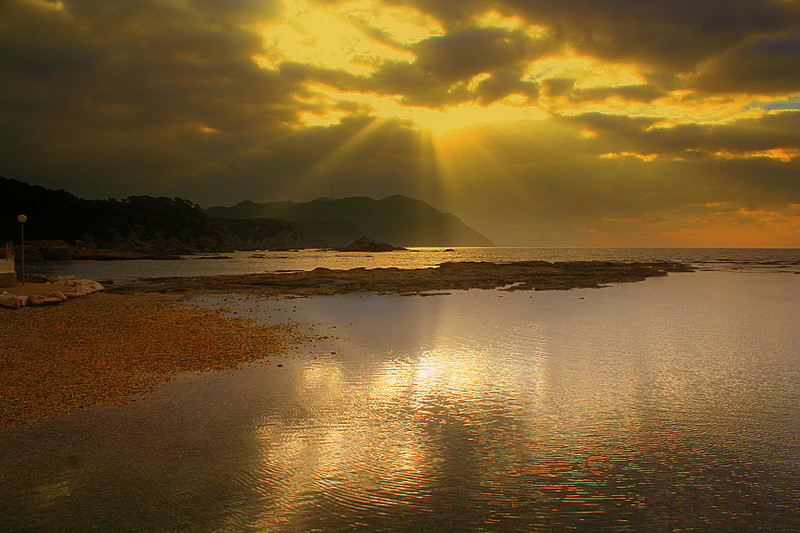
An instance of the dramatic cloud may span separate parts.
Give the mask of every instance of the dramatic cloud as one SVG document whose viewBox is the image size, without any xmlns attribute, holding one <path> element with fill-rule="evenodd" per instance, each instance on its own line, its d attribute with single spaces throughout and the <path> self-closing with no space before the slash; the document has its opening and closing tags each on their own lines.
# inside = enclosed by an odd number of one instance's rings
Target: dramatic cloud
<svg viewBox="0 0 800 533">
<path fill-rule="evenodd" d="M 800 3 L 794 0 L 644 0 L 460 0 L 10 0 L 4 0 L 0 12 L 0 174 L 93 197 L 157 194 L 187 197 L 204 205 L 331 196 L 408 194 L 455 212 L 500 244 L 547 245 L 800 246 Z"/>
<path fill-rule="evenodd" d="M 447 27 L 457 27 L 477 15 L 496 9 L 505 15 L 520 16 L 533 25 L 553 28 L 564 43 L 574 47 L 579 55 L 586 55 L 606 60 L 643 63 L 649 66 L 688 72 L 697 64 L 755 36 L 780 32 L 797 27 L 800 20 L 797 4 L 793 1 L 709 0 L 698 2 L 691 0 L 574 0 L 567 2 L 560 0 L 465 0 L 456 3 L 439 0 L 390 0 L 391 4 L 412 5 L 435 16 Z"/>
<path fill-rule="evenodd" d="M 712 59 L 702 70 L 696 81 L 696 86 L 704 91 L 730 93 L 745 92 L 757 94 L 784 94 L 800 92 L 800 32 L 788 36 L 770 37 L 753 40 L 727 51 L 719 57 Z"/>
</svg>

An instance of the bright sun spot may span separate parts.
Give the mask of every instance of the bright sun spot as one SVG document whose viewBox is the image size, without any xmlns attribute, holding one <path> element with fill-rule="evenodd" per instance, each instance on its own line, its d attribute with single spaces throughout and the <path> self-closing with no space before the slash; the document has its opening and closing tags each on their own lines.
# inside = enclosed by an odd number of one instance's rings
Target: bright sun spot
<svg viewBox="0 0 800 533">
<path fill-rule="evenodd" d="M 354 92 L 340 92 L 328 87 L 318 85 L 313 87 L 314 97 L 305 101 L 331 105 L 344 100 L 357 103 L 365 110 L 380 118 L 395 118 L 409 121 L 437 136 L 478 125 L 507 121 L 530 120 L 540 120 L 546 118 L 547 114 L 539 108 L 520 105 L 514 95 L 488 106 L 481 106 L 471 103 L 448 107 L 441 110 L 423 107 L 401 105 L 395 97 L 383 96 Z M 317 114 L 310 112 L 304 113 L 304 122 L 308 125 L 333 125 L 348 113 L 328 110 L 324 113 Z"/>
<path fill-rule="evenodd" d="M 306 0 L 288 0 L 285 6 L 285 18 L 282 23 L 266 25 L 263 32 L 267 52 L 264 56 L 273 66 L 282 61 L 301 62 L 333 69 L 338 69 L 355 75 L 366 75 L 374 71 L 375 65 L 386 60 L 411 61 L 415 58 L 412 53 L 403 49 L 404 45 L 426 37 L 441 30 L 431 20 L 411 10 L 398 8 L 385 8 L 378 10 L 372 2 L 351 2 L 337 8 L 318 8 Z M 375 36 L 382 36 L 382 41 Z"/>
</svg>

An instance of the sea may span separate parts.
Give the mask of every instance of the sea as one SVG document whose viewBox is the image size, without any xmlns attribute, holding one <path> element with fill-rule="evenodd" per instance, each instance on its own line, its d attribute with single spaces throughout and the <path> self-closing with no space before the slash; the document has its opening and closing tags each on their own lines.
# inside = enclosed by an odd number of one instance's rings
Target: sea
<svg viewBox="0 0 800 533">
<path fill-rule="evenodd" d="M 445 261 L 591 260 L 687 262 L 698 270 L 597 289 L 538 291 L 465 290 L 432 297 L 359 294 L 277 299 L 231 295 L 195 296 L 186 303 L 214 308 L 264 324 L 291 322 L 328 338 L 282 359 L 260 360 L 226 372 L 182 374 L 154 392 L 124 406 L 103 406 L 0 431 L 0 531 L 287 531 L 627 531 L 800 532 L 800 249 L 649 249 L 439 248 L 377 254 L 320 251 L 236 252 L 214 260 L 195 255 L 179 261 L 74 262 L 47 266 L 42 272 L 125 283 L 142 276 L 183 276 L 358 267 L 430 267 Z"/>
<path fill-rule="evenodd" d="M 496 247 L 464 247 L 460 248 L 411 248 L 406 251 L 376 253 L 342 252 L 319 249 L 307 249 L 287 251 L 243 251 L 220 254 L 200 254 L 186 255 L 177 260 L 76 261 L 29 265 L 29 271 L 56 276 L 70 275 L 97 280 L 129 281 L 142 277 L 233 275 L 300 270 L 312 270 L 319 267 L 335 269 L 396 267 L 401 268 L 429 268 L 445 262 L 466 261 L 510 262 L 523 261 L 671 261 L 697 264 L 701 268 L 737 269 L 758 267 L 777 268 L 796 268 L 800 261 L 800 249 L 670 248 L 530 248 Z"/>
</svg>

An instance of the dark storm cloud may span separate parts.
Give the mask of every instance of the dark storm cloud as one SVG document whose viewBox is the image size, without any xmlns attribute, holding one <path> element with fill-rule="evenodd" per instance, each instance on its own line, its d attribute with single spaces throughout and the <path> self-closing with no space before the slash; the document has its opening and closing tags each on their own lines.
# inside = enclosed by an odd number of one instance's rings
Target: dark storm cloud
<svg viewBox="0 0 800 533">
<path fill-rule="evenodd" d="M 446 81 L 467 80 L 475 75 L 505 69 L 522 68 L 526 62 L 541 56 L 551 49 L 546 42 L 538 42 L 520 31 L 510 31 L 498 28 L 473 28 L 455 30 L 442 36 L 436 36 L 420 41 L 411 48 L 417 56 L 416 62 L 423 71 L 430 73 Z"/>
<path fill-rule="evenodd" d="M 459 186 L 451 192 L 452 209 L 467 216 L 501 243 L 523 242 L 532 245 L 581 245 L 580 237 L 586 229 L 614 219 L 626 220 L 624 231 L 644 231 L 644 223 L 660 220 L 664 226 L 676 227 L 683 222 L 690 226 L 711 213 L 725 210 L 736 211 L 741 208 L 785 210 L 787 205 L 800 203 L 800 159 L 787 162 L 768 157 L 716 158 L 707 155 L 697 160 L 660 158 L 648 161 L 632 156 L 600 158 L 607 153 L 681 150 L 683 146 L 673 143 L 681 131 L 671 132 L 674 138 L 648 138 L 647 128 L 656 121 L 594 114 L 575 119 L 561 119 L 555 123 L 532 125 L 520 138 L 510 138 L 501 131 L 485 128 L 481 133 L 481 146 L 501 163 L 495 167 L 478 168 L 483 174 L 470 177 L 463 174 L 470 163 L 465 163 L 459 176 Z M 777 138 L 767 144 L 746 144 L 746 131 L 766 126 L 755 121 L 728 128 L 704 131 L 701 137 L 711 140 L 717 132 L 728 137 L 722 144 L 746 148 L 789 143 Z M 480 189 L 480 203 L 470 200 L 474 193 L 471 183 L 490 179 L 493 187 Z M 794 119 L 775 117 L 778 123 L 768 127 L 787 130 Z M 581 132 L 588 127 L 599 133 L 596 137 L 582 137 Z M 519 228 L 522 233 L 511 239 L 513 228 Z M 707 149 L 717 148 L 709 143 Z"/>
<path fill-rule="evenodd" d="M 502 71 L 493 74 L 491 77 L 480 82 L 476 90 L 478 102 L 483 105 L 487 105 L 511 95 L 520 95 L 526 97 L 528 102 L 535 102 L 539 95 L 539 85 L 533 82 L 521 80 L 519 75 L 515 72 L 510 72 Z"/>
<path fill-rule="evenodd" d="M 780 0 L 710 0 L 699 2 L 692 0 L 574 0 L 567 2 L 559 0 L 462 0 L 455 2 L 437 0 L 385 0 L 392 5 L 412 5 L 439 18 L 446 27 L 457 27 L 473 16 L 495 8 L 505 14 L 524 16 L 530 23 L 552 28 L 563 45 L 568 45 L 581 54 L 613 61 L 635 62 L 685 72 L 691 71 L 697 64 L 755 36 L 792 30 L 800 25 L 800 5 L 796 2 Z"/>
<path fill-rule="evenodd" d="M 341 70 L 288 61 L 281 63 L 280 70 L 285 78 L 292 81 L 321 83 L 343 91 L 356 91 L 400 97 L 404 104 L 436 108 L 472 101 L 488 104 L 511 94 L 521 94 L 534 101 L 538 93 L 537 83 L 521 79 L 521 72 L 525 64 L 551 50 L 545 39 L 538 41 L 520 32 L 501 29 L 469 27 L 446 35 L 425 39 L 405 48 L 415 54 L 416 61 L 384 60 L 371 75 L 361 76 Z M 482 81 L 477 88 L 468 88 L 467 84 L 475 75 L 491 74 L 490 78 Z"/>
<path fill-rule="evenodd" d="M 419 64 L 400 61 L 387 60 L 368 78 L 361 84 L 362 90 L 382 95 L 392 95 L 399 96 L 404 104 L 438 108 L 449 105 L 454 105 L 472 100 L 473 96 L 463 82 L 445 80 L 421 68 Z"/>
<path fill-rule="evenodd" d="M 98 58 L 88 41 L 76 34 L 76 28 L 66 20 L 60 12 L 42 5 L 30 5 L 25 2 L 10 1 L 0 4 L 0 73 L 33 76 L 46 76 L 52 74 L 78 72 L 87 68 Z"/>
<path fill-rule="evenodd" d="M 669 128 L 653 128 L 660 120 L 651 118 L 634 118 L 593 113 L 532 127 L 523 137 L 537 142 L 514 141 L 498 133 L 484 132 L 482 146 L 505 164 L 487 173 L 486 179 L 492 179 L 493 187 L 482 192 L 482 206 L 503 205 L 507 208 L 498 212 L 481 211 L 479 206 L 469 207 L 468 197 L 458 198 L 459 208 L 485 227 L 502 235 L 502 228 L 522 227 L 537 237 L 528 240 L 528 244 L 545 245 L 581 244 L 575 237 L 587 228 L 614 219 L 648 221 L 662 220 L 664 226 L 679 225 L 682 218 L 688 226 L 715 212 L 748 209 L 771 209 L 781 213 L 790 204 L 800 204 L 800 159 L 785 160 L 757 155 L 759 151 L 800 149 L 800 112 L 785 112 L 718 125 L 685 125 Z M 626 154 L 658 155 L 665 156 L 649 160 Z M 596 132 L 597 136 L 585 137 L 580 134 L 586 129 Z M 687 150 L 699 151 L 693 159 Z M 716 157 L 715 152 L 724 152 L 728 156 Z M 619 154 L 615 157 L 600 157 L 611 153 Z"/>
<path fill-rule="evenodd" d="M 800 91 L 800 33 L 793 35 L 758 39 L 732 49 L 710 62 L 701 72 L 696 81 L 696 87 L 707 92 L 726 93 L 746 92 L 753 94 L 764 94 L 787 93 Z"/>
<path fill-rule="evenodd" d="M 298 83 L 322 84 L 340 91 L 348 91 L 398 97 L 405 105 L 416 105 L 434 108 L 457 104 L 472 100 L 473 96 L 463 83 L 448 83 L 424 71 L 414 64 L 402 61 L 387 60 L 370 76 L 359 76 L 340 69 L 325 68 L 304 63 L 284 62 L 279 66 L 282 78 Z"/>
<path fill-rule="evenodd" d="M 215 172 L 198 176 L 194 181 L 198 191 L 193 197 L 205 204 L 232 203 L 247 199 L 292 199 L 309 200 L 319 196 L 350 196 L 356 193 L 379 198 L 395 193 L 418 197 L 429 191 L 424 190 L 428 181 L 436 182 L 435 169 L 425 168 L 419 154 L 420 134 L 410 123 L 399 120 L 380 120 L 364 115 L 353 115 L 332 126 L 308 127 L 279 136 L 274 136 L 249 153 L 237 154 L 229 165 L 218 167 Z"/>
<path fill-rule="evenodd" d="M 552 118 L 502 131 L 482 126 L 470 132 L 484 142 L 458 155 L 449 198 L 451 208 L 501 243 L 516 244 L 503 234 L 509 226 L 554 227 L 552 244 L 567 242 L 570 232 L 605 217 L 661 216 L 698 211 L 713 203 L 754 206 L 800 203 L 799 159 L 790 155 L 800 148 L 800 111 L 774 111 L 764 116 L 706 124 L 701 122 L 667 126 L 657 110 L 667 99 L 679 122 L 693 119 L 692 110 L 722 100 L 779 109 L 769 96 L 789 102 L 799 89 L 800 2 L 779 0 L 593 0 L 383 0 L 382 4 L 413 6 L 439 20 L 444 31 L 408 44 L 364 20 L 350 19 L 367 38 L 408 54 L 408 60 L 369 58 L 373 71 L 363 74 L 302 61 L 288 50 L 277 68 L 261 68 L 255 59 L 271 56 L 260 24 L 285 15 L 279 0 L 63 0 L 0 0 L 0 174 L 96 197 L 161 194 L 185 196 L 205 204 L 363 194 L 377 197 L 400 193 L 434 200 L 440 167 L 419 131 L 405 121 L 373 117 L 367 104 L 347 94 L 367 93 L 395 98 L 400 104 L 440 108 L 468 102 L 486 106 L 514 94 L 530 105 L 547 104 Z M 554 79 L 526 77 L 538 59 L 584 57 L 602 70 L 605 62 L 619 62 L 643 78 L 641 85 L 585 87 L 577 73 L 567 70 Z M 650 118 L 587 113 L 568 118 L 558 116 L 560 104 L 576 113 L 584 102 L 599 110 L 609 101 L 628 103 L 641 115 L 654 103 Z M 536 37 L 517 29 L 482 26 L 478 19 L 491 9 L 541 28 Z M 348 114 L 337 124 L 310 127 L 302 121 L 306 110 L 322 116 L 333 109 Z M 330 99 L 316 98 L 319 84 L 341 92 Z M 334 6 L 343 2 L 318 0 L 316 4 Z M 765 95 L 747 103 L 747 94 Z"/>
<path fill-rule="evenodd" d="M 541 82 L 545 89 L 544 94 L 550 97 L 564 97 L 571 103 L 602 102 L 610 99 L 614 99 L 631 102 L 639 102 L 648 103 L 668 95 L 667 91 L 660 88 L 656 85 L 646 84 L 611 87 L 575 88 L 575 84 L 577 80 L 568 78 L 552 78 Z"/>
<path fill-rule="evenodd" d="M 603 113 L 594 112 L 582 114 L 576 117 L 561 119 L 567 121 L 572 121 L 580 123 L 592 129 L 603 132 L 607 132 L 615 136 L 621 136 L 630 137 L 639 135 L 647 128 L 659 122 L 660 118 L 644 117 L 633 117 L 607 114 Z"/>
<path fill-rule="evenodd" d="M 525 13 L 532 22 L 544 23 L 562 28 L 563 38 L 575 46 L 580 53 L 615 61 L 632 61 L 677 70 L 688 70 L 701 61 L 752 35 L 783 30 L 800 22 L 800 11 L 797 6 L 780 0 L 753 2 L 749 0 L 710 0 L 699 2 L 692 0 L 608 0 L 601 2 L 586 0 L 567 2 L 552 0 L 529 2 L 522 0 L 508 0 L 504 3 L 513 9 Z"/>
<path fill-rule="evenodd" d="M 611 99 L 616 99 L 624 101 L 649 103 L 668 94 L 665 91 L 657 87 L 650 85 L 628 85 L 630 86 L 608 87 L 603 87 L 574 90 L 569 94 L 569 99 L 574 102 L 599 102 Z"/>
<path fill-rule="evenodd" d="M 165 175 L 177 180 L 215 171 L 212 158 L 224 152 L 228 159 L 257 150 L 258 144 L 298 120 L 292 93 L 299 88 L 275 73 L 262 70 L 253 63 L 251 56 L 262 51 L 260 35 L 223 22 L 265 11 L 271 2 L 237 2 L 221 18 L 216 2 L 193 2 L 188 10 L 181 2 L 109 1 L 100 2 L 66 1 L 62 11 L 34 1 L 10 0 L 0 5 L 0 116 L 3 126 L 0 132 L 0 157 L 3 174 L 50 183 L 66 180 L 81 183 L 76 192 L 95 196 L 157 186 Z"/>
<path fill-rule="evenodd" d="M 734 153 L 742 153 L 782 149 L 800 149 L 800 112 L 796 111 L 774 112 L 757 118 L 745 118 L 723 124 L 682 124 L 670 127 L 650 127 L 658 123 L 658 119 L 639 119 L 595 113 L 584 114 L 571 119 L 603 134 L 613 144 L 608 147 L 609 151 L 624 152 L 635 152 L 643 154 L 680 154 L 687 151 L 714 153 L 722 151 Z"/>
</svg>

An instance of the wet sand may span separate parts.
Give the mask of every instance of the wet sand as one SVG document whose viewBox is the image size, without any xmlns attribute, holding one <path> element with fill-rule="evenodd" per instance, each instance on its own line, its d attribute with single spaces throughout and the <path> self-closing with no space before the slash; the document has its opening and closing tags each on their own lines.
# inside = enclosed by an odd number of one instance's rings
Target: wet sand
<svg viewBox="0 0 800 533">
<path fill-rule="evenodd" d="M 122 404 L 141 394 L 152 390 L 181 371 L 211 371 L 235 367 L 247 361 L 286 354 L 292 347 L 313 340 L 292 325 L 256 326 L 244 319 L 225 316 L 219 312 L 179 304 L 172 298 L 152 294 L 120 295 L 95 293 L 58 306 L 3 311 L 0 327 L 0 424 L 17 424 L 93 406 L 111 403 Z"/>
<path fill-rule="evenodd" d="M 132 284 L 111 288 L 114 293 L 244 293 L 268 296 L 310 296 L 365 292 L 384 294 L 414 294 L 452 290 L 481 289 L 524 290 L 566 290 L 576 288 L 599 288 L 612 283 L 641 281 L 649 277 L 666 275 L 670 272 L 688 272 L 693 270 L 687 264 L 664 262 L 644 263 L 640 262 L 632 263 L 589 261 L 559 262 L 532 261 L 511 263 L 467 262 L 444 263 L 434 268 L 407 269 L 391 268 L 336 270 L 319 268 L 309 271 L 239 275 L 147 278 Z"/>
</svg>

